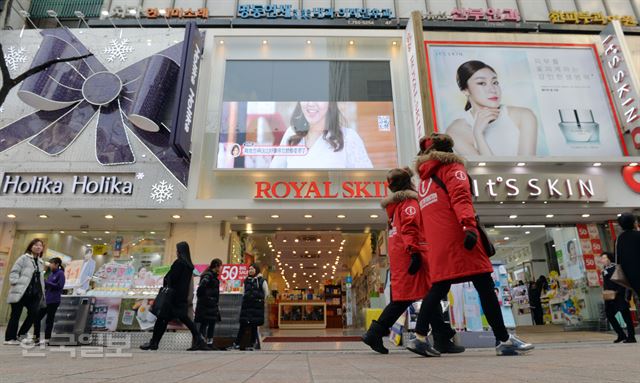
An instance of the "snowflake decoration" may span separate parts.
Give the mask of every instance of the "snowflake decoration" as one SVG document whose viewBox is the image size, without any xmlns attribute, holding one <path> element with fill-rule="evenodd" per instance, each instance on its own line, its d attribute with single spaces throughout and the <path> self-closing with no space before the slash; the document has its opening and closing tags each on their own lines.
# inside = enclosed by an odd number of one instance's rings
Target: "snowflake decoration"
<svg viewBox="0 0 640 383">
<path fill-rule="evenodd" d="M 161 203 L 165 202 L 173 197 L 173 190 L 174 186 L 164 180 L 163 180 L 158 183 L 152 185 L 152 192 L 149 197 L 156 202 Z"/>
<path fill-rule="evenodd" d="M 10 70 L 15 72 L 21 65 L 21 64 L 26 62 L 27 58 L 25 54 L 26 49 L 22 47 L 18 48 L 14 46 L 9 46 L 7 50 L 8 52 L 4 56 L 7 66 Z"/>
<path fill-rule="evenodd" d="M 136 179 L 141 180 L 144 178 L 145 174 L 143 172 L 139 172 L 135 174 L 136 178 Z"/>
<path fill-rule="evenodd" d="M 105 47 L 103 53 L 108 56 L 105 59 L 109 62 L 113 62 L 117 57 L 123 63 L 127 58 L 127 54 L 134 52 L 134 47 L 128 45 L 130 40 L 126 39 L 112 39 L 110 45 Z"/>
</svg>

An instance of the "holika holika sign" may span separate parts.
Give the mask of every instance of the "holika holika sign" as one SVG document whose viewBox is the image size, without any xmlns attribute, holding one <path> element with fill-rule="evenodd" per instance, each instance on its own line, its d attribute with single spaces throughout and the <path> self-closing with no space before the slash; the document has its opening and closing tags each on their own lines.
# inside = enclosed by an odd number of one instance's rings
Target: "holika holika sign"
<svg viewBox="0 0 640 383">
<path fill-rule="evenodd" d="M 133 174 L 101 175 L 97 174 L 83 175 L 82 174 L 74 175 L 11 174 L 2 175 L 0 187 L 0 195 L 66 195 L 71 194 L 76 195 L 131 196 L 134 190 L 133 179 Z"/>
</svg>

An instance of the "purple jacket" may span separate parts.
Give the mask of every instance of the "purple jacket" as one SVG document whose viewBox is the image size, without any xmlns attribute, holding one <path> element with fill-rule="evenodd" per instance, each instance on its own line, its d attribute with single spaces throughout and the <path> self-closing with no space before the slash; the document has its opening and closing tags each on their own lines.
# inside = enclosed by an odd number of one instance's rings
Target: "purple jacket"
<svg viewBox="0 0 640 383">
<path fill-rule="evenodd" d="M 61 302 L 61 296 L 65 283 L 65 279 L 64 270 L 58 269 L 51 273 L 48 278 L 45 282 L 45 296 L 46 304 L 53 304 Z"/>
</svg>

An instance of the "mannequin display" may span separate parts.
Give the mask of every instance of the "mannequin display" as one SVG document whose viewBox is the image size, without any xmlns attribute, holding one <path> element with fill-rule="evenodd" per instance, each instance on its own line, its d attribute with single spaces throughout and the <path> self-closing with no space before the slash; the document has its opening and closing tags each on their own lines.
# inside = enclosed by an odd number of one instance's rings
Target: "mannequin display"
<svg viewBox="0 0 640 383">
<path fill-rule="evenodd" d="M 93 251 L 91 248 L 85 250 L 84 258 L 84 262 L 80 274 L 80 281 L 79 285 L 77 289 L 75 289 L 75 293 L 78 295 L 84 294 L 89 288 L 89 283 L 95 271 L 96 267 L 96 262 L 92 259 Z"/>
</svg>

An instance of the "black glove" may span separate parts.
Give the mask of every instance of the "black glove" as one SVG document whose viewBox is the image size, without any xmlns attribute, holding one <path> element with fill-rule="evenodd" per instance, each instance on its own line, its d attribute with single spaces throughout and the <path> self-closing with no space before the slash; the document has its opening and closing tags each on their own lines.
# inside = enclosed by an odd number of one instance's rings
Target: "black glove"
<svg viewBox="0 0 640 383">
<path fill-rule="evenodd" d="M 415 275 L 420 269 L 422 260 L 421 254 L 419 253 L 412 253 L 411 256 L 411 261 L 408 269 L 408 273 L 411 275 Z"/>
<path fill-rule="evenodd" d="M 463 246 L 464 244 L 465 249 L 470 250 L 474 248 L 478 240 L 479 234 L 477 228 L 472 226 L 467 226 L 469 227 L 463 227 L 463 228 L 465 235 L 464 241 Z"/>
</svg>

